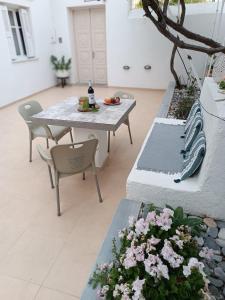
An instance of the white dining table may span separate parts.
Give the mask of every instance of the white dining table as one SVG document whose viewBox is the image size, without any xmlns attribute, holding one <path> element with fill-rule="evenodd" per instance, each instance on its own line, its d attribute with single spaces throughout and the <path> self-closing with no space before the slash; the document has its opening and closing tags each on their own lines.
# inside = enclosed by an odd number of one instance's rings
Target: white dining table
<svg viewBox="0 0 225 300">
<path fill-rule="evenodd" d="M 32 123 L 43 125 L 54 125 L 72 127 L 74 131 L 75 142 L 79 142 L 93 138 L 97 138 L 99 142 L 95 159 L 97 167 L 102 167 L 108 156 L 108 150 L 107 131 L 116 131 L 120 126 L 123 123 L 128 119 L 130 113 L 136 105 L 136 101 L 132 99 L 121 99 L 120 105 L 109 106 L 104 104 L 103 100 L 100 99 L 96 101 L 100 108 L 97 112 L 78 112 L 78 101 L 79 97 L 71 97 L 52 106 L 33 116 L 32 117 Z"/>
</svg>

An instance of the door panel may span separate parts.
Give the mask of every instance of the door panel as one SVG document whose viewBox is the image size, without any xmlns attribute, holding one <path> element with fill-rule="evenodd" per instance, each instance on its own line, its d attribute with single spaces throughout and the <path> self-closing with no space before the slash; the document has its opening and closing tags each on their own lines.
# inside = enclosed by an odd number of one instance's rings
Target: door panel
<svg viewBox="0 0 225 300">
<path fill-rule="evenodd" d="M 106 55 L 105 51 L 96 51 L 95 54 L 94 60 L 95 58 L 95 64 L 96 66 L 101 65 L 105 67 L 106 63 Z"/>
<path fill-rule="evenodd" d="M 105 20 L 105 10 L 102 8 L 90 8 L 92 9 L 79 10 L 74 13 L 74 25 L 76 40 L 76 48 L 78 64 L 78 68 L 79 80 L 81 83 L 85 83 L 91 80 L 95 83 L 104 84 L 107 82 L 106 55 L 106 43 Z"/>
<path fill-rule="evenodd" d="M 92 9 L 91 10 L 91 20 L 92 42 L 92 46 L 94 55 L 93 62 L 93 70 L 94 82 L 96 83 L 105 84 L 107 81 L 106 60 L 106 42 L 105 21 L 105 10 L 102 8 L 94 8 Z"/>
<path fill-rule="evenodd" d="M 89 10 L 79 10 L 74 13 L 75 20 L 74 24 L 75 28 L 76 42 L 76 47 L 77 55 L 78 67 L 79 81 L 82 83 L 87 83 L 89 79 L 90 80 L 93 80 L 93 71 L 92 52 L 91 33 L 90 35 L 91 30 L 90 19 L 90 14 Z"/>
</svg>

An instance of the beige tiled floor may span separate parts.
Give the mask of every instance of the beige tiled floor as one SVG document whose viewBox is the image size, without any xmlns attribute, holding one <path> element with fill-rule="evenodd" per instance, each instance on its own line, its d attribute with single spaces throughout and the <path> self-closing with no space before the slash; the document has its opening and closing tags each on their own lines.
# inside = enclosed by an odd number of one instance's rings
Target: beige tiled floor
<svg viewBox="0 0 225 300">
<path fill-rule="evenodd" d="M 124 89 L 134 94 L 137 101 L 137 106 L 131 114 L 131 123 L 134 145 L 130 145 L 126 126 L 121 126 L 112 140 L 110 156 L 105 165 L 99 172 L 99 179 L 104 200 L 104 204 L 99 204 L 92 175 L 88 172 L 86 181 L 82 180 L 80 175 L 70 177 L 63 180 L 60 187 L 62 208 L 63 213 L 60 218 L 56 216 L 55 191 L 50 188 L 47 167 L 40 159 L 35 148 L 35 144 L 40 143 L 45 145 L 45 141 L 39 139 L 34 142 L 32 163 L 28 163 L 28 131 L 23 121 L 17 112 L 17 103 L 0 110 L 0 137 L 1 143 L 0 154 L 0 299 L 9 300 L 68 300 L 79 299 L 83 288 L 117 206 L 119 200 L 126 195 L 125 190 L 126 180 L 146 134 L 160 106 L 163 91 L 155 91 L 136 89 Z M 56 87 L 30 97 L 41 102 L 42 106 L 46 107 L 61 100 L 74 95 L 85 95 L 86 86 L 71 86 L 64 89 Z M 118 89 L 114 88 L 96 87 L 96 93 L 98 97 L 110 96 Z M 65 137 L 64 142 L 69 141 L 69 137 Z"/>
</svg>

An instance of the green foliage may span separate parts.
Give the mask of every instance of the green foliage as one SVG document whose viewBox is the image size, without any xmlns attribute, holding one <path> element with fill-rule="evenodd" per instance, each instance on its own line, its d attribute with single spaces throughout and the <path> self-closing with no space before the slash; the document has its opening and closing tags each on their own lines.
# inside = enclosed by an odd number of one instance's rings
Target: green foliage
<svg viewBox="0 0 225 300">
<path fill-rule="evenodd" d="M 179 119 L 184 119 L 186 120 L 190 111 L 191 108 L 194 103 L 194 102 L 197 97 L 197 93 L 198 91 L 196 78 L 190 75 L 187 85 L 183 90 L 180 95 L 181 95 L 180 100 L 178 103 L 177 109 L 176 109 L 175 113 L 175 117 Z"/>
<path fill-rule="evenodd" d="M 71 67 L 71 63 L 72 61 L 70 57 L 67 61 L 65 58 L 65 56 L 62 56 L 61 59 L 59 59 L 55 56 L 53 54 L 50 58 L 50 60 L 53 66 L 56 71 L 61 70 L 61 71 L 65 70 L 69 70 Z"/>
<path fill-rule="evenodd" d="M 191 269 L 191 274 L 186 277 L 183 272 L 183 266 L 188 265 L 189 259 L 194 258 L 199 259 L 199 250 L 196 242 L 192 237 L 200 232 L 202 223 L 200 219 L 187 217 L 182 208 L 179 207 L 174 210 L 168 205 L 166 209 L 170 210 L 172 223 L 168 230 L 163 229 L 155 223 L 149 223 L 148 231 L 133 239 L 128 238 L 128 234 L 135 231 L 136 225 L 130 225 L 122 230 L 123 234 L 120 238 L 119 243 L 114 238 L 112 249 L 113 259 L 110 264 L 104 264 L 97 267 L 89 283 L 90 283 L 95 290 L 99 286 L 100 298 L 108 300 L 114 299 L 118 300 L 122 299 L 121 294 L 114 294 L 120 285 L 127 286 L 129 291 L 128 294 L 131 300 L 134 293 L 132 288 L 133 284 L 137 278 L 145 280 L 142 289 L 142 293 L 143 299 L 166 300 L 198 300 L 202 299 L 202 291 L 205 286 L 205 280 L 203 274 L 196 268 Z M 126 268 L 124 264 L 124 259 L 127 254 L 127 249 L 132 249 L 129 247 L 137 247 L 142 245 L 146 246 L 148 242 L 152 237 L 159 239 L 158 243 L 150 250 L 150 254 L 154 256 L 159 256 L 163 263 L 168 268 L 169 272 L 168 278 L 164 277 L 155 277 L 146 271 L 143 261 L 137 261 L 137 265 Z M 173 249 L 179 256 L 183 257 L 183 263 L 178 267 L 172 267 L 166 259 L 162 256 L 161 252 L 164 245 L 164 241 L 170 241 Z M 148 205 L 148 212 L 156 212 L 156 216 L 160 217 L 163 213 L 152 205 Z M 179 235 L 180 240 L 183 241 L 183 246 L 179 247 L 175 240 L 170 238 Z M 149 252 L 145 252 L 145 259 L 148 258 Z M 107 288 L 107 291 L 102 295 L 103 288 Z"/>
<path fill-rule="evenodd" d="M 219 88 L 223 90 L 225 90 L 225 81 L 223 79 L 219 84 Z"/>
<path fill-rule="evenodd" d="M 205 0 L 186 0 L 185 2 L 186 4 L 197 3 L 203 3 L 208 1 Z M 178 0 L 170 0 L 170 5 L 177 5 L 178 4 Z"/>
<path fill-rule="evenodd" d="M 181 225 L 187 226 L 189 227 L 193 236 L 198 235 L 199 235 L 201 231 L 201 227 L 203 224 L 202 220 L 197 218 L 193 218 L 188 217 L 184 214 L 183 209 L 182 207 L 179 207 L 174 210 L 173 225 L 175 228 L 178 227 L 183 226 Z M 168 208 L 172 209 L 171 207 L 167 206 Z"/>
<path fill-rule="evenodd" d="M 190 111 L 191 108 L 194 102 L 194 99 L 190 97 L 186 97 L 182 99 L 178 102 L 178 104 L 174 114 L 176 119 L 182 119 L 186 120 Z"/>
</svg>

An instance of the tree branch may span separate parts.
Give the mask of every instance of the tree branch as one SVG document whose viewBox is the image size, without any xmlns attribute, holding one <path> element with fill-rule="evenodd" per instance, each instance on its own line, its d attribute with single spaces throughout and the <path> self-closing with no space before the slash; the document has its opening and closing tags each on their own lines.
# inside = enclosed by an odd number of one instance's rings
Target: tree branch
<svg viewBox="0 0 225 300">
<path fill-rule="evenodd" d="M 153 23 L 162 35 L 163 35 L 177 46 L 177 47 L 190 50 L 202 52 L 211 55 L 216 53 L 221 52 L 225 53 L 225 47 L 221 45 L 213 40 L 208 38 L 192 32 L 184 28 L 182 24 L 178 24 L 173 21 L 166 16 L 167 12 L 163 13 L 160 7 L 155 0 L 142 0 L 143 8 L 145 12 L 145 16 L 149 18 Z M 176 31 L 183 34 L 183 35 L 192 40 L 200 42 L 210 47 L 205 47 L 198 45 L 185 42 L 178 37 L 180 36 L 176 36 L 170 32 L 167 24 L 171 27 Z M 158 20 L 153 16 L 149 9 L 149 7 L 154 11 L 158 19 Z M 181 0 L 182 9 L 186 8 L 184 0 Z"/>
<path fill-rule="evenodd" d="M 176 53 L 178 48 L 179 47 L 175 44 L 174 44 L 171 56 L 170 63 L 170 68 L 171 72 L 173 75 L 176 82 L 176 86 L 179 88 L 181 88 L 181 84 L 178 76 L 174 66 Z M 185 19 L 186 9 L 184 1 L 180 2 L 181 8 L 181 16 L 178 16 L 177 23 L 178 24 L 183 25 Z"/>
</svg>

